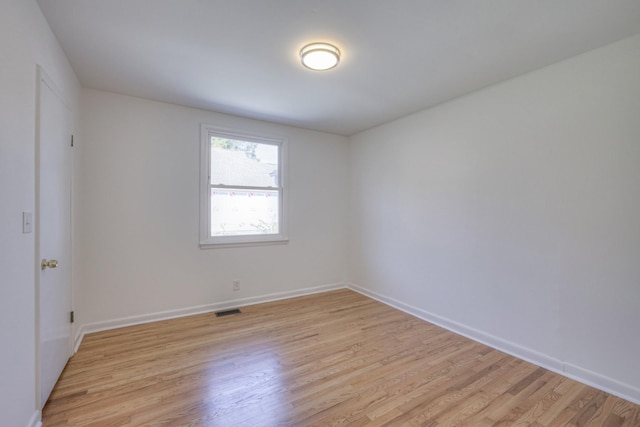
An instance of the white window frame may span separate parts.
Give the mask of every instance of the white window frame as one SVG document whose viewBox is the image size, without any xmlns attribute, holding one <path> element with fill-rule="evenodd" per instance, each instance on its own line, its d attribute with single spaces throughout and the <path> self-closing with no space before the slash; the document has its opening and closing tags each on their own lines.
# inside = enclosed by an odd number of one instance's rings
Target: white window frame
<svg viewBox="0 0 640 427">
<path fill-rule="evenodd" d="M 288 242 L 287 231 L 287 187 L 286 183 L 287 169 L 287 139 L 283 137 L 276 137 L 246 132 L 241 130 L 225 128 L 206 124 L 201 124 L 200 181 L 200 249 L 210 248 L 248 246 L 275 244 L 283 244 Z M 278 186 L 272 189 L 279 191 L 279 221 L 277 234 L 263 234 L 232 236 L 210 236 L 211 208 L 211 199 L 210 194 L 212 186 L 210 182 L 211 144 L 211 137 L 219 137 L 231 139 L 279 146 L 278 173 Z M 227 188 L 236 188 L 232 186 Z"/>
</svg>

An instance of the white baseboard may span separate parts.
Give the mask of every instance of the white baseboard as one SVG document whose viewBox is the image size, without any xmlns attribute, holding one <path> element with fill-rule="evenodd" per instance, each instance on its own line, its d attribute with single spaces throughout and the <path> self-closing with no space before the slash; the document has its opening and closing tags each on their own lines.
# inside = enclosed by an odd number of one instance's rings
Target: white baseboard
<svg viewBox="0 0 640 427">
<path fill-rule="evenodd" d="M 564 365 L 564 375 L 570 378 L 627 400 L 636 404 L 640 405 L 640 389 L 630 385 L 575 365 L 565 362 Z"/>
<path fill-rule="evenodd" d="M 640 404 L 640 389 L 605 376 L 571 364 L 558 359 L 503 339 L 454 321 L 442 317 L 405 303 L 354 284 L 347 284 L 347 288 L 419 318 L 486 345 L 554 372 L 637 404 Z"/>
<path fill-rule="evenodd" d="M 27 427 L 42 427 L 41 416 L 41 410 L 36 410 L 29 421 L 27 425 Z"/>
<path fill-rule="evenodd" d="M 134 316 L 99 322 L 90 323 L 81 325 L 78 329 L 74 341 L 74 350 L 76 353 L 85 335 L 86 334 L 130 326 L 175 318 L 223 310 L 279 300 L 318 293 L 327 292 L 332 290 L 343 289 L 348 286 L 344 283 L 336 283 L 291 291 L 281 292 L 246 298 L 225 301 L 211 304 Z"/>
</svg>

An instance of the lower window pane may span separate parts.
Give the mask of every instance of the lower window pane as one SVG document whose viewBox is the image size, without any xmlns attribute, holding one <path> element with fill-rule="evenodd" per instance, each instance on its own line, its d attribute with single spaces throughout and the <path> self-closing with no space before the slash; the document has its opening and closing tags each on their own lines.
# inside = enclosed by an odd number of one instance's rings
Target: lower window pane
<svg viewBox="0 0 640 427">
<path fill-rule="evenodd" d="M 211 189 L 211 222 L 210 237 L 266 234 L 278 234 L 279 202 L 278 190 L 242 191 Z"/>
</svg>

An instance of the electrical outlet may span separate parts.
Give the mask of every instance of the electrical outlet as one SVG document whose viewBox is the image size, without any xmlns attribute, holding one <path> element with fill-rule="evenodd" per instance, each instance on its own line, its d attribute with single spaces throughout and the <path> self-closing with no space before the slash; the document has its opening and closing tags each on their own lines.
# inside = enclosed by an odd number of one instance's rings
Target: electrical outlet
<svg viewBox="0 0 640 427">
<path fill-rule="evenodd" d="M 233 290 L 236 291 L 240 290 L 240 281 L 238 280 L 233 280 Z"/>
</svg>

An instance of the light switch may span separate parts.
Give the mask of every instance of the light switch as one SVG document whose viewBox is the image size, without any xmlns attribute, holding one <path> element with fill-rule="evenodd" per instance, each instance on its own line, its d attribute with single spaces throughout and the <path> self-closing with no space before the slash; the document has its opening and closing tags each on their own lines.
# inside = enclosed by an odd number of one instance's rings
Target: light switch
<svg viewBox="0 0 640 427">
<path fill-rule="evenodd" d="M 32 225 L 33 217 L 31 212 L 23 212 L 23 234 L 27 234 L 32 232 L 33 225 L 32 227 Z"/>
</svg>

